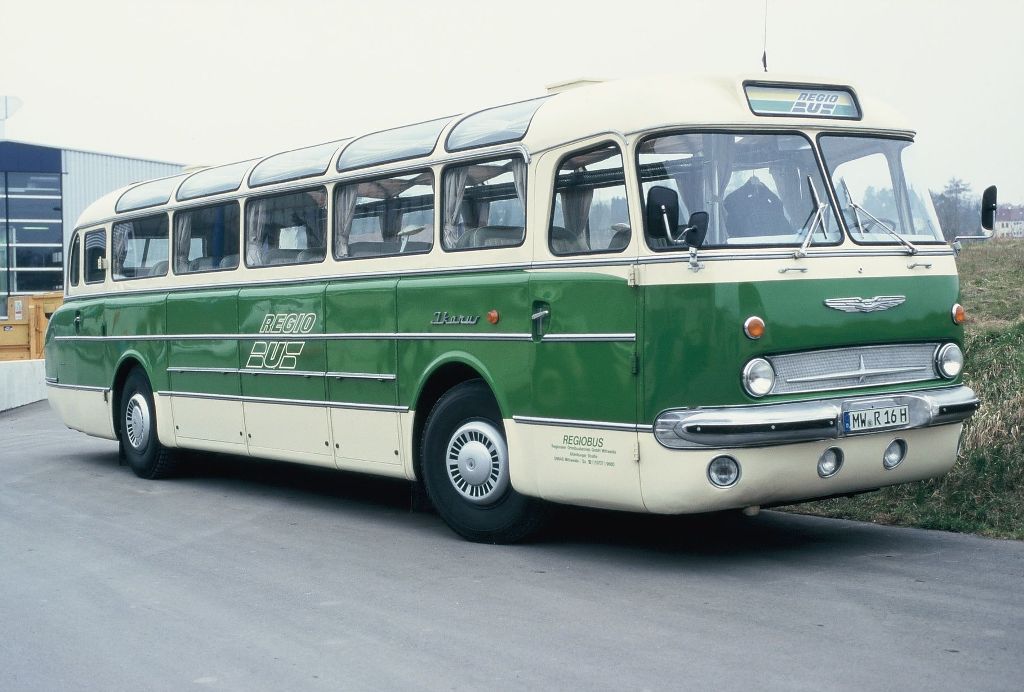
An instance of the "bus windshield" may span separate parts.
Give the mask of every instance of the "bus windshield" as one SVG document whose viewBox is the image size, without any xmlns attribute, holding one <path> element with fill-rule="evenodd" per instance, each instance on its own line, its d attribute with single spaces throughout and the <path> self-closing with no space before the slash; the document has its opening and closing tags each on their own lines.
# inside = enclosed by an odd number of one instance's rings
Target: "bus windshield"
<svg viewBox="0 0 1024 692">
<path fill-rule="evenodd" d="M 939 242 L 943 239 L 929 192 L 916 171 L 912 141 L 872 137 L 822 135 L 819 141 L 825 162 L 830 171 L 843 216 L 854 241 L 861 243 L 899 243 L 898 236 L 909 242 Z"/>
<path fill-rule="evenodd" d="M 819 213 L 819 205 L 829 199 L 811 143 L 806 137 L 796 134 L 689 133 L 656 136 L 643 141 L 639 148 L 639 168 L 644 197 L 653 186 L 669 187 L 679 195 L 681 223 L 694 212 L 705 211 L 709 214 L 708 233 L 702 247 L 770 246 L 800 246 L 811 232 L 810 245 L 837 244 L 842 239 L 837 220 L 831 209 L 825 208 Z M 647 229 L 647 244 L 654 250 L 680 249 L 655 229 Z"/>
</svg>

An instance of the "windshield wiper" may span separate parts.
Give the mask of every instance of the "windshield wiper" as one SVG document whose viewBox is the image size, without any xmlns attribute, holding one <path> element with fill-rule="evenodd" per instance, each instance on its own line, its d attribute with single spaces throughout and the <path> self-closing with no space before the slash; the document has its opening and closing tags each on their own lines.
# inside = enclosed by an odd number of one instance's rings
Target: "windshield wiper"
<svg viewBox="0 0 1024 692">
<path fill-rule="evenodd" d="M 867 233 L 860 220 L 859 211 L 865 214 L 886 232 L 907 248 L 908 254 L 913 255 L 917 254 L 918 250 L 912 243 L 904 238 L 892 228 L 875 216 L 869 211 L 859 205 L 854 201 L 844 178 L 841 178 L 841 183 L 848 201 L 849 208 L 853 211 L 858 230 L 862 237 Z"/>
<path fill-rule="evenodd" d="M 813 184 L 811 176 L 807 176 L 807 180 L 811 195 L 815 206 L 804 225 L 809 225 L 808 231 L 801 245 L 794 254 L 794 258 L 803 258 L 807 256 L 807 249 L 811 244 L 816 226 L 821 225 L 823 234 L 827 240 L 827 232 L 824 226 L 824 211 L 828 208 L 828 204 L 821 201 Z"/>
</svg>

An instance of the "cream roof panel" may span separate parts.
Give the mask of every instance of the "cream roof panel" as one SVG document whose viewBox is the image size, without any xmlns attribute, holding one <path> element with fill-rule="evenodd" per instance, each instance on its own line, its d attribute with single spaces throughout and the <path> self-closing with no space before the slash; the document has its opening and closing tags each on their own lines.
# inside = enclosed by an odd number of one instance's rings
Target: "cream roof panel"
<svg viewBox="0 0 1024 692">
<path fill-rule="evenodd" d="M 750 110 L 743 87 L 745 81 L 783 83 L 798 85 L 850 85 L 847 81 L 817 77 L 755 74 L 738 76 L 705 78 L 654 77 L 597 83 L 553 95 L 539 108 L 523 141 L 530 151 L 537 152 L 573 139 L 609 131 L 627 134 L 660 127 L 679 126 L 715 127 L 744 127 L 831 128 L 910 131 L 904 118 L 890 108 L 853 87 L 864 114 L 861 120 L 838 120 L 826 118 L 758 116 Z"/>
</svg>

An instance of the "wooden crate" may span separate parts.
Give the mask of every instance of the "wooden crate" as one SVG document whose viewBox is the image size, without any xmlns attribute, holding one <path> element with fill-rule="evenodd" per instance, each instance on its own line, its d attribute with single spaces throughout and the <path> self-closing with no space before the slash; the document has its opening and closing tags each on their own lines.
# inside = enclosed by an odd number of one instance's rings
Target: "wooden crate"
<svg viewBox="0 0 1024 692">
<path fill-rule="evenodd" d="M 43 349 L 46 330 L 50 316 L 63 303 L 63 295 L 58 292 L 26 296 L 13 296 L 8 299 L 8 320 L 0 320 L 0 360 L 43 359 Z"/>
</svg>

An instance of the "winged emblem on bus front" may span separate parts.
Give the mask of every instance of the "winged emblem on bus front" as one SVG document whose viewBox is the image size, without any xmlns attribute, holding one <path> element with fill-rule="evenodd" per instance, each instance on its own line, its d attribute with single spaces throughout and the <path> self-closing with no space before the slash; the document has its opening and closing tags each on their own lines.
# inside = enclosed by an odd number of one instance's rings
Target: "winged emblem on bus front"
<svg viewBox="0 0 1024 692">
<path fill-rule="evenodd" d="M 870 298 L 855 297 L 826 299 L 824 303 L 827 307 L 844 312 L 860 312 L 865 313 L 886 310 L 897 306 L 905 302 L 906 297 L 901 295 L 893 296 L 877 296 Z"/>
</svg>

